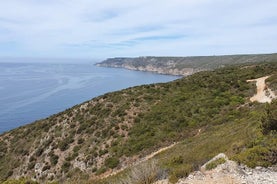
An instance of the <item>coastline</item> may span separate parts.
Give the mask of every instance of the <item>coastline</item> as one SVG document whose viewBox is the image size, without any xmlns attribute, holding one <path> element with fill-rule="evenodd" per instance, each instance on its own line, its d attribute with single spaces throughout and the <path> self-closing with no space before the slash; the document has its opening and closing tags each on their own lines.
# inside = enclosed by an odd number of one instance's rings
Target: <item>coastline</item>
<svg viewBox="0 0 277 184">
<path fill-rule="evenodd" d="M 166 75 L 168 76 L 155 73 L 149 73 L 146 75 L 140 72 L 125 72 L 119 69 L 100 68 L 90 64 L 86 65 L 72 64 L 68 65 L 59 64 L 59 68 L 55 68 L 56 64 L 25 64 L 20 63 L 17 68 L 17 64 L 11 64 L 11 66 L 2 67 L 2 75 L 12 79 L 12 81 L 4 83 L 7 79 L 3 78 L 3 85 L 0 91 L 1 98 L 0 99 L 1 104 L 0 134 L 44 118 L 63 111 L 73 106 L 96 97 L 115 91 L 117 91 L 131 87 L 147 84 L 166 82 L 172 81 L 178 79 L 178 76 Z M 19 77 L 8 71 L 21 72 L 21 76 Z M 39 82 L 34 82 L 32 78 L 36 78 L 36 81 L 40 81 L 45 84 L 41 86 Z M 39 90 L 42 86 L 44 90 Z M 21 91 L 20 95 L 17 91 Z M 15 96 L 18 98 L 11 98 Z"/>
</svg>

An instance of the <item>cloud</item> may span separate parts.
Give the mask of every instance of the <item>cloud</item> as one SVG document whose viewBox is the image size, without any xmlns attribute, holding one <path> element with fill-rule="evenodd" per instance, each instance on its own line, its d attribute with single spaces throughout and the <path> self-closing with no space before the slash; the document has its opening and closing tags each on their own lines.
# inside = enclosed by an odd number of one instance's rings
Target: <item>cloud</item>
<svg viewBox="0 0 277 184">
<path fill-rule="evenodd" d="M 0 2 L 0 56 L 65 57 L 102 57 L 152 55 L 203 55 L 249 53 L 276 52 L 277 40 L 277 12 L 276 14 L 277 4 L 275 0 L 269 0 L 265 2 L 255 0 L 235 1 L 205 0 L 162 0 L 158 1 L 140 0 L 122 0 L 110 1 L 82 0 L 46 0 L 42 1 L 30 0 L 10 0 Z"/>
</svg>

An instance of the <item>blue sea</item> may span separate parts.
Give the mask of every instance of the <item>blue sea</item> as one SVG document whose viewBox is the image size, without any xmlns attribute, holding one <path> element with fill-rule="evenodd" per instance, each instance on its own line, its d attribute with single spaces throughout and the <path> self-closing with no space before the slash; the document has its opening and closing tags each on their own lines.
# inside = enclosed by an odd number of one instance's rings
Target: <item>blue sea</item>
<svg viewBox="0 0 277 184">
<path fill-rule="evenodd" d="M 62 111 L 70 107 L 88 100 L 105 93 L 143 84 L 166 82 L 179 78 L 175 76 L 162 75 L 146 72 L 133 71 L 116 68 L 106 68 L 94 66 L 94 62 L 78 62 L 64 63 L 56 64 L 60 61 L 45 64 L 43 59 L 43 61 L 32 59 L 32 63 L 20 63 L 6 61 L 2 59 L 0 62 L 0 133 L 7 131 L 20 126 Z M 23 61 L 28 62 L 28 60 Z"/>
</svg>

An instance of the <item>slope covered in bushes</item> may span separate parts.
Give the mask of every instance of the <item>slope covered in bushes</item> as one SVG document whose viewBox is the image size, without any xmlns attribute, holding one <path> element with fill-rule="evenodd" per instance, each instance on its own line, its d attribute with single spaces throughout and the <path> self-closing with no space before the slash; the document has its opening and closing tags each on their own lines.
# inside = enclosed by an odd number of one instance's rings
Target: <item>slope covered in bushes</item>
<svg viewBox="0 0 277 184">
<path fill-rule="evenodd" d="M 254 64 L 235 66 L 195 74 L 169 83 L 146 85 L 130 88 L 120 91 L 106 94 L 83 103 L 58 114 L 0 135 L 0 181 L 21 176 L 33 178 L 39 181 L 50 181 L 55 180 L 59 181 L 76 180 L 91 181 L 112 170 L 116 170 L 133 163 L 140 158 L 164 146 L 170 145 L 174 142 L 181 142 L 163 154 L 159 155 L 159 162 L 170 176 L 171 180 L 175 181 L 220 152 L 227 152 L 233 159 L 251 166 L 260 165 L 268 166 L 275 163 L 274 159 L 276 154 L 276 135 L 274 130 L 268 130 L 266 134 L 262 134 L 261 128 L 267 129 L 267 124 L 261 125 L 261 117 L 265 118 L 264 122 L 268 122 L 269 116 L 264 115 L 266 104 L 252 103 L 248 100 L 256 92 L 255 84 L 245 81 L 268 75 L 272 76 L 267 81 L 270 87 L 276 86 L 277 70 L 277 61 L 272 63 Z M 268 108 L 276 105 L 275 101 Z M 254 159 L 250 159 L 252 155 Z"/>
</svg>

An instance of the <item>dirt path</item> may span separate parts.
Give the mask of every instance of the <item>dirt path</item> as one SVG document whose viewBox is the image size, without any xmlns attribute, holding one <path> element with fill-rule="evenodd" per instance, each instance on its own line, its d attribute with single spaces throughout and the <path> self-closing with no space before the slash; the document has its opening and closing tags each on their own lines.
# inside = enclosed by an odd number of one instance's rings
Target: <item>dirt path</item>
<svg viewBox="0 0 277 184">
<path fill-rule="evenodd" d="M 257 93 L 252 97 L 250 99 L 251 102 L 258 101 L 256 102 L 265 103 L 271 103 L 272 99 L 276 98 L 275 94 L 270 89 L 266 87 L 265 80 L 270 77 L 268 76 L 264 76 L 266 77 L 256 78 L 258 79 L 247 80 L 247 82 L 256 82 L 257 89 Z"/>
<path fill-rule="evenodd" d="M 152 158 L 158 154 L 162 152 L 171 148 L 177 144 L 178 143 L 174 143 L 166 147 L 161 148 L 158 150 L 148 155 L 134 163 L 130 165 L 124 167 L 120 169 L 113 171 L 109 173 L 106 173 L 100 176 L 101 179 L 107 178 L 107 177 L 115 175 L 129 167 L 134 166 L 135 166 Z"/>
<path fill-rule="evenodd" d="M 145 156 L 141 162 L 144 161 L 146 161 L 152 158 L 158 154 L 162 152 L 171 148 L 177 144 L 175 143 L 171 144 L 171 145 L 160 149 L 155 152 L 154 152 L 149 155 L 147 155 L 146 158 Z"/>
</svg>

